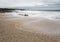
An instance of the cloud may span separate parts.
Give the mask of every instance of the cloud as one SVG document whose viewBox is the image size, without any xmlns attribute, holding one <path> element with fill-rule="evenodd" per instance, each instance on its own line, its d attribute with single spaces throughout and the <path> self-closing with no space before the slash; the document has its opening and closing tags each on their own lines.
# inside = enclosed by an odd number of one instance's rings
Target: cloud
<svg viewBox="0 0 60 42">
<path fill-rule="evenodd" d="M 60 0 L 0 0 L 0 7 L 9 7 L 22 6 L 29 6 L 42 5 L 50 5 L 51 4 L 56 5 L 60 5 Z"/>
</svg>

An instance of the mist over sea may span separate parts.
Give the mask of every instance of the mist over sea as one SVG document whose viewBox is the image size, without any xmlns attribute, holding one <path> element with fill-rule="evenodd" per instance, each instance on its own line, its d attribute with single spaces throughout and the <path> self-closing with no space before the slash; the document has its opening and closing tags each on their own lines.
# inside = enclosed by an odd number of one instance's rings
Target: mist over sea
<svg viewBox="0 0 60 42">
<path fill-rule="evenodd" d="M 32 11 L 25 10 L 27 11 L 16 10 L 15 11 L 7 13 L 5 14 L 11 14 L 11 15 L 19 17 L 25 14 L 28 14 L 28 17 L 39 17 L 48 19 L 52 20 L 56 20 L 60 21 L 60 11 L 34 11 L 30 10 Z M 20 14 L 22 15 L 17 15 Z"/>
</svg>

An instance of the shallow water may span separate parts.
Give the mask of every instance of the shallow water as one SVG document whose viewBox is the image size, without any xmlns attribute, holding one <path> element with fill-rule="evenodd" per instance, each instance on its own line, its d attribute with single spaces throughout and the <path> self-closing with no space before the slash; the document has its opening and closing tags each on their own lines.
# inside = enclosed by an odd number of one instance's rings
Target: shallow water
<svg viewBox="0 0 60 42">
<path fill-rule="evenodd" d="M 60 12 L 56 11 L 23 11 L 25 12 L 31 16 L 32 17 L 40 17 L 49 19 L 56 20 L 60 20 Z"/>
<path fill-rule="evenodd" d="M 60 11 L 15 11 L 8 14 L 10 14 L 13 16 L 17 16 L 18 17 L 22 16 L 23 18 L 24 14 L 28 14 L 30 18 L 31 17 L 40 17 L 52 20 L 56 20 L 60 21 Z M 5 13 L 7 14 L 9 13 Z M 19 16 L 19 14 L 20 14 L 20 15 Z"/>
<path fill-rule="evenodd" d="M 4 13 L 7 15 L 3 17 L 7 17 L 6 19 L 4 18 L 4 22 L 5 20 L 8 21 L 20 21 L 21 22 L 22 21 L 23 22 L 22 25 L 23 28 L 20 28 L 20 25 L 18 23 L 16 27 L 19 29 L 19 28 L 24 30 L 29 31 L 30 31 L 34 32 L 32 31 L 37 32 L 42 32 L 53 35 L 59 35 L 60 33 L 60 12 L 50 11 L 18 11 L 20 12 L 15 13 L 17 12 L 8 13 Z M 30 16 L 24 16 L 24 14 L 28 14 Z M 23 15 L 18 15 L 21 14 Z M 10 16 L 10 15 L 11 15 L 12 16 Z M 8 16 L 8 15 L 9 15 L 9 16 Z"/>
</svg>

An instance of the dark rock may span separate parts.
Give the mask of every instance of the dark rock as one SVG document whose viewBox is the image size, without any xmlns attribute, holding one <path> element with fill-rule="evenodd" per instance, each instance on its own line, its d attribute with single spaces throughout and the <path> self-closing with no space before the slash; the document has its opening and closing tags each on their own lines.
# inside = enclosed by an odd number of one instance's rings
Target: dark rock
<svg viewBox="0 0 60 42">
<path fill-rule="evenodd" d="M 28 16 L 28 14 L 23 15 L 26 16 Z"/>
</svg>

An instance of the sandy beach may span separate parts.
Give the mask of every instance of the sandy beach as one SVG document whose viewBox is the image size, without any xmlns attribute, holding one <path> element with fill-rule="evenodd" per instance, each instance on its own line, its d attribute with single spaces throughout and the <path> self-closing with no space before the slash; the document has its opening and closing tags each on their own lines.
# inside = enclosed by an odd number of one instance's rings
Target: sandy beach
<svg viewBox="0 0 60 42">
<path fill-rule="evenodd" d="M 24 16 L 22 17 L 17 16 L 7 15 L 3 13 L 0 13 L 0 42 L 60 42 L 60 21 L 55 21 L 43 18 L 35 17 Z"/>
</svg>

